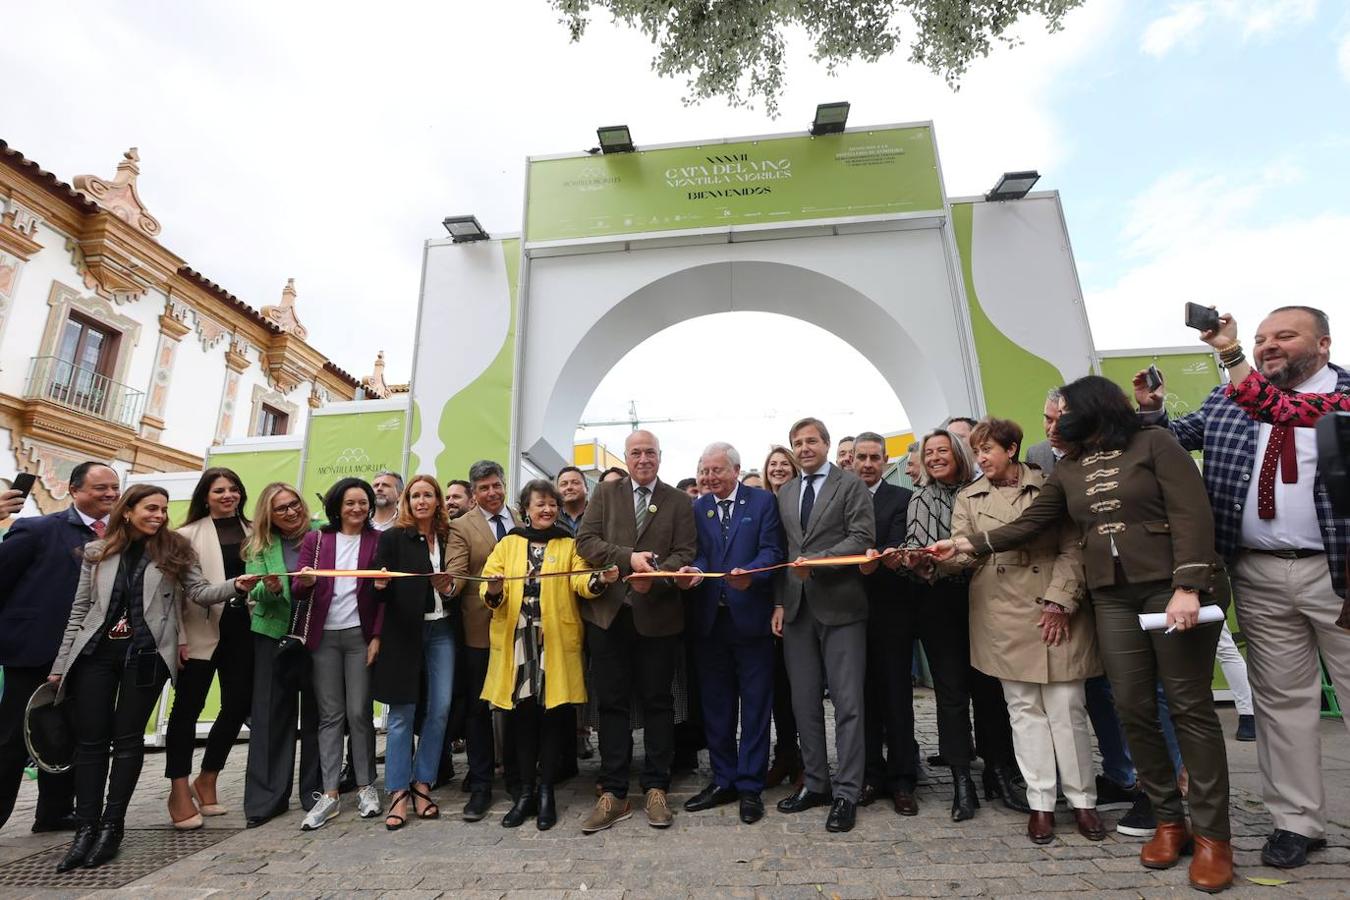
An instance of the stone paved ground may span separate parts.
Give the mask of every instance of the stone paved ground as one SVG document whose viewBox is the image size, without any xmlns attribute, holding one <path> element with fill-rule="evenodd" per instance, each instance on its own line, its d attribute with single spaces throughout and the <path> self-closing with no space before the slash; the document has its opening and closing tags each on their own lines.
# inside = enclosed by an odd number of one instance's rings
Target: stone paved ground
<svg viewBox="0 0 1350 900">
<path fill-rule="evenodd" d="M 350 895 L 467 898 L 626 898 L 690 896 L 840 898 L 892 896 L 1003 896 L 1073 894 L 1107 897 L 1146 897 L 1189 893 L 1184 865 L 1169 872 L 1149 872 L 1136 861 L 1140 840 L 1114 835 L 1097 845 L 1078 837 L 1064 812 L 1058 818 L 1062 833 L 1047 847 L 1032 846 L 1024 836 L 1025 817 L 1000 808 L 982 808 L 974 820 L 956 826 L 948 820 L 949 785 L 935 781 L 920 787 L 921 815 L 902 820 L 884 802 L 860 811 L 858 828 L 844 836 L 824 831 L 825 809 L 789 817 L 772 810 L 757 826 L 741 826 L 734 806 L 697 814 L 678 812 L 674 827 L 662 833 L 648 827 L 641 812 L 607 832 L 583 837 L 577 827 L 590 805 L 595 760 L 583 764 L 582 775 L 559 790 L 561 821 L 552 832 L 499 827 L 507 802 L 500 798 L 487 821 L 471 825 L 458 820 L 462 797 L 456 788 L 439 792 L 447 813 L 437 822 L 413 821 L 399 833 L 386 833 L 381 819 L 357 820 L 350 800 L 341 817 L 319 832 L 301 833 L 298 810 L 259 829 L 244 831 L 144 878 L 119 892 L 136 897 L 321 897 Z M 1330 846 L 1299 871 L 1285 873 L 1260 867 L 1258 852 L 1270 825 L 1259 799 L 1253 744 L 1228 743 L 1234 784 L 1234 828 L 1239 870 L 1236 893 L 1278 892 L 1309 896 L 1350 896 L 1350 738 L 1341 722 L 1323 723 L 1324 764 L 1334 817 Z M 64 842 L 65 838 L 27 833 L 36 789 L 27 783 L 12 821 L 0 834 L 0 865 Z M 148 759 L 130 821 L 132 827 L 167 827 L 160 753 Z M 922 690 L 916 702 L 923 752 L 931 752 L 936 738 L 931 694 Z M 222 784 L 222 798 L 237 810 L 241 793 L 242 748 L 237 748 Z M 78 890 L 0 888 L 0 897 L 76 897 Z M 702 787 L 707 771 L 678 780 L 672 791 L 673 807 Z M 213 828 L 242 829 L 242 816 L 238 812 L 210 821 Z M 1280 887 L 1257 887 L 1247 877 L 1281 879 Z M 1231 707 L 1221 710 L 1227 734 L 1236 724 Z M 787 793 L 781 787 L 765 796 L 770 805 Z M 1111 825 L 1121 813 L 1106 814 Z"/>
</svg>

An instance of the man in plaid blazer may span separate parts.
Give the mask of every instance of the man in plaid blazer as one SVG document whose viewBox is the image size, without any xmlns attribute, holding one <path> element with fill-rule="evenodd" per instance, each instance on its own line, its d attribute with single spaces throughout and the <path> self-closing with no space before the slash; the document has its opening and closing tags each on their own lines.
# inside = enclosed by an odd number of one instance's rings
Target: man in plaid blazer
<svg viewBox="0 0 1350 900">
<path fill-rule="evenodd" d="M 1164 388 L 1149 392 L 1141 373 L 1135 378 L 1135 394 L 1145 420 L 1166 424 L 1186 449 L 1204 451 L 1204 476 L 1214 514 L 1217 549 L 1230 565 L 1239 622 L 1248 642 L 1248 661 L 1255 702 L 1258 749 L 1264 799 L 1276 825 L 1261 854 L 1265 864 L 1289 869 L 1305 864 L 1307 852 L 1325 847 L 1326 801 L 1320 766 L 1320 653 L 1341 696 L 1350 698 L 1350 632 L 1335 625 L 1346 591 L 1345 568 L 1350 519 L 1334 516 L 1327 489 L 1318 476 L 1315 438 L 1312 428 L 1283 429 L 1257 421 L 1230 400 L 1224 387 L 1216 388 L 1198 411 L 1171 421 L 1161 407 Z M 1257 329 L 1253 364 L 1275 387 L 1296 392 L 1350 392 L 1350 373 L 1330 363 L 1329 323 L 1325 314 L 1311 307 L 1291 306 L 1274 310 Z"/>
</svg>

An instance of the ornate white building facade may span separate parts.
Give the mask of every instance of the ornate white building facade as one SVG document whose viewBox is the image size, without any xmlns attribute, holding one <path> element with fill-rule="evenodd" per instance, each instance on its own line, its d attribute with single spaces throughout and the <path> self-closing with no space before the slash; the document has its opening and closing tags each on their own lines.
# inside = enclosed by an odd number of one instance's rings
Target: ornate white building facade
<svg viewBox="0 0 1350 900">
<path fill-rule="evenodd" d="M 111 180 L 83 175 L 66 184 L 0 141 L 0 478 L 25 470 L 39 475 L 29 510 L 51 511 L 66 504 L 69 470 L 82 459 L 108 460 L 121 474 L 200 469 L 206 449 L 228 438 L 302 433 L 309 410 L 357 396 L 360 383 L 311 346 L 297 314 L 295 284 L 288 280 L 277 303 L 256 310 L 201 274 L 159 242 L 162 227 L 137 194 L 139 159 L 135 148 L 126 153 Z"/>
</svg>

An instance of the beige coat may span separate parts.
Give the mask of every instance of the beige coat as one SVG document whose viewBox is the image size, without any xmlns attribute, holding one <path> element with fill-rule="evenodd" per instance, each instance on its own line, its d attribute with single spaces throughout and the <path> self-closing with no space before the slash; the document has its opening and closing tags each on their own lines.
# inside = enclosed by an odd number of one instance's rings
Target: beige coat
<svg viewBox="0 0 1350 900">
<path fill-rule="evenodd" d="M 973 568 L 970 596 L 970 644 L 972 665 L 980 671 L 1003 680 L 1043 683 L 1081 680 L 1102 673 L 1092 609 L 1083 589 L 1082 561 L 1078 544 L 1078 530 L 1066 516 L 1060 528 L 1049 529 L 1018 549 L 981 557 L 959 556 L 942 568 Z M 992 529 L 1015 520 L 1043 490 L 1046 479 L 1041 471 L 1023 465 L 1017 493 L 1010 501 L 1007 490 L 994 488 L 983 477 L 962 490 L 956 498 L 952 520 L 952 534 L 968 534 Z M 1045 601 L 1059 603 L 1071 612 L 1068 639 L 1055 648 L 1042 642 L 1038 621 Z"/>
<path fill-rule="evenodd" d="M 206 607 L 188 603 L 185 598 L 180 601 L 179 615 L 181 623 L 179 640 L 188 647 L 188 654 L 191 659 L 208 660 L 212 658 L 220 639 L 220 622 L 224 609 L 224 605 L 213 605 Z M 225 581 L 224 563 L 216 528 L 208 516 L 177 529 L 178 533 L 189 540 L 200 562 L 202 575 L 209 582 L 216 583 Z M 245 524 L 245 538 L 252 529 Z"/>
</svg>

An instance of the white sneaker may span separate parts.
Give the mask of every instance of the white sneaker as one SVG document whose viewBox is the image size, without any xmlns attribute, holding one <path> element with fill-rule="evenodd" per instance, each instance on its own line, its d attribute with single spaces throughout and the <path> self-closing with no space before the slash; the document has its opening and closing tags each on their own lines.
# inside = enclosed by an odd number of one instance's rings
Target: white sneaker
<svg viewBox="0 0 1350 900">
<path fill-rule="evenodd" d="M 308 831 L 320 828 L 339 814 L 339 799 L 322 793 L 315 793 L 316 803 L 302 821 L 301 830 Z"/>
<path fill-rule="evenodd" d="M 361 788 L 358 795 L 358 809 L 360 818 L 370 818 L 379 815 L 382 809 L 381 802 L 378 791 L 373 784 Z"/>
</svg>

